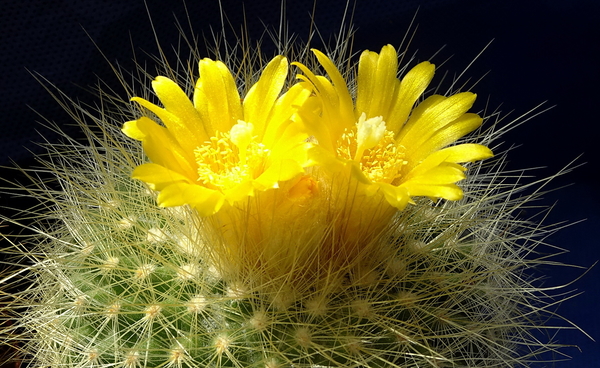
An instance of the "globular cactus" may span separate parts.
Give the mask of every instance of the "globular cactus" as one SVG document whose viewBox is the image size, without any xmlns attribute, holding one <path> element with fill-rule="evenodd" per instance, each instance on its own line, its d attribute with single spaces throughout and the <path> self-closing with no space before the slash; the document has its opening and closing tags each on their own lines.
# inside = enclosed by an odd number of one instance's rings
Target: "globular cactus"
<svg viewBox="0 0 600 368">
<path fill-rule="evenodd" d="M 309 132 L 297 137 L 310 153 L 297 162 L 300 171 L 262 188 L 254 176 L 251 189 L 244 195 L 222 191 L 211 176 L 190 184 L 214 190 L 224 197 L 209 206 L 159 196 L 169 187 L 146 178 L 134 168 L 159 156 L 144 127 L 162 121 L 171 130 L 165 111 L 176 114 L 168 93 L 155 86 L 165 110 L 138 98 L 145 111 L 137 111 L 122 101 L 114 114 L 109 108 L 89 113 L 74 103 L 71 110 L 90 140 L 86 145 L 69 138 L 63 144 L 50 144 L 44 170 L 55 176 L 57 186 L 50 188 L 40 182 L 28 192 L 47 204 L 35 210 L 37 235 L 27 242 L 38 242 L 33 250 L 13 245 L 29 262 L 3 281 L 10 285 L 16 277 L 28 279 L 27 287 L 6 300 L 2 311 L 17 323 L 3 327 L 3 343 L 19 347 L 19 357 L 34 367 L 500 367 L 528 365 L 539 354 L 558 347 L 535 333 L 551 304 L 528 276 L 528 269 L 543 261 L 531 255 L 551 229 L 517 217 L 540 193 L 516 195 L 530 185 L 503 171 L 504 152 L 494 158 L 464 165 L 468 175 L 455 187 L 456 178 L 438 178 L 451 194 L 398 196 L 396 203 L 378 177 L 385 174 L 365 171 L 390 158 L 410 167 L 411 147 L 403 143 L 401 159 L 384 150 L 405 133 L 392 129 L 388 118 L 359 117 L 356 130 L 346 130 L 338 141 L 336 164 L 315 150 L 324 135 L 310 131 L 311 119 L 325 119 L 327 98 L 344 92 L 324 54 L 315 54 L 333 82 L 329 90 L 325 77 L 314 76 L 303 64 L 297 64 L 306 76 L 298 86 L 304 88 L 307 110 L 292 112 L 285 118 Z M 203 149 L 192 155 L 200 167 L 205 154 L 214 159 L 211 173 L 221 174 L 230 148 L 240 161 L 275 152 L 264 140 L 253 145 L 253 128 L 239 119 L 233 122 Z M 479 128 L 478 116 L 466 113 L 467 107 L 449 121 L 473 119 L 469 129 L 477 132 L 452 146 L 488 147 L 505 130 L 489 119 Z M 425 82 L 403 117 L 426 114 L 420 104 L 410 111 L 429 81 Z M 458 162 L 477 161 L 490 155 L 444 163 L 444 167 L 463 168 Z M 126 120 L 125 134 L 143 142 L 145 150 L 119 130 Z M 435 108 L 440 96 L 420 103 Z M 375 149 L 384 139 L 389 139 L 378 157 Z M 364 65 L 380 54 L 365 53 Z M 456 136 L 427 154 L 460 139 Z M 389 180 L 397 189 L 407 182 Z M 240 174 L 229 166 L 227 175 Z M 353 174 L 358 166 L 363 176 Z M 286 89 L 296 88 L 286 81 Z"/>
</svg>

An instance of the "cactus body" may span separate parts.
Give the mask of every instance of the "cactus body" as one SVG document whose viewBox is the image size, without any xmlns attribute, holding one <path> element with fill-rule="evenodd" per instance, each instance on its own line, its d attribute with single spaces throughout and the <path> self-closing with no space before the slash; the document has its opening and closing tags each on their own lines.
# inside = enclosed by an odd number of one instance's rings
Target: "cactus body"
<svg viewBox="0 0 600 368">
<path fill-rule="evenodd" d="M 122 151 L 112 147 L 113 153 L 100 156 L 111 168 L 99 175 L 93 168 L 101 162 L 79 160 L 91 170 L 70 171 L 65 165 L 65 197 L 56 201 L 59 222 L 52 237 L 43 243 L 41 250 L 46 256 L 34 265 L 36 302 L 21 316 L 32 337 L 29 349 L 37 352 L 38 366 L 67 367 L 163 367 L 467 367 L 502 366 L 517 360 L 528 327 L 530 296 L 517 292 L 525 283 L 519 275 L 526 262 L 520 258 L 526 245 L 507 237 L 523 226 L 502 209 L 507 202 L 491 195 L 494 186 L 485 186 L 478 195 L 462 203 L 430 204 L 426 200 L 394 217 L 383 236 L 377 237 L 369 255 L 337 269 L 325 270 L 298 279 L 299 267 L 270 281 L 253 272 L 240 273 L 237 280 L 222 274 L 207 259 L 206 239 L 190 229 L 190 223 L 200 227 L 191 210 L 157 208 L 153 194 L 141 183 L 129 178 L 122 160 L 109 161 Z"/>
<path fill-rule="evenodd" d="M 545 262 L 529 257 L 550 230 L 515 216 L 540 194 L 514 195 L 529 186 L 503 170 L 504 153 L 489 161 L 468 165 L 470 175 L 460 184 L 466 196 L 457 202 L 416 198 L 414 204 L 395 204 L 392 212 L 384 196 L 355 195 L 359 184 L 347 184 L 348 177 L 308 167 L 304 176 L 252 195 L 224 213 L 203 217 L 191 206 L 164 208 L 157 206 L 157 193 L 130 175 L 136 166 L 148 161 L 141 147 L 127 138 L 118 128 L 127 119 L 141 115 L 117 105 L 115 115 L 109 109 L 88 113 L 75 103 L 71 110 L 90 140 L 85 145 L 66 137 L 68 143 L 48 145 L 50 158 L 43 162 L 60 185 L 54 190 L 40 182 L 29 194 L 46 200 L 47 207 L 36 212 L 40 220 L 36 249 L 24 254 L 33 262 L 22 271 L 31 284 L 3 309 L 18 322 L 4 331 L 3 342 L 14 345 L 17 339 L 27 340 L 22 350 L 32 367 L 265 367 L 313 368 L 334 367 L 500 367 L 526 365 L 538 354 L 557 347 L 533 333 L 549 305 L 546 295 L 528 280 L 527 271 L 532 265 Z M 349 161 L 375 147 L 386 153 L 382 139 L 395 140 L 394 131 L 387 131 L 381 119 L 360 117 L 360 154 L 349 154 L 355 148 L 347 133 L 344 153 Z M 269 152 L 259 144 L 251 145 L 251 126 L 240 121 L 226 138 L 263 158 Z M 489 144 L 505 130 L 493 125 L 460 142 Z M 377 177 L 379 166 L 372 165 L 369 180 Z M 482 120 L 468 113 L 473 129 Z M 403 155 L 394 151 L 393 158 L 403 166 Z M 314 194 L 316 205 L 306 206 L 306 199 Z M 208 177 L 213 169 L 208 162 L 204 168 Z M 376 163 L 375 153 L 363 160 Z M 391 173 L 397 169 L 380 166 Z"/>
</svg>

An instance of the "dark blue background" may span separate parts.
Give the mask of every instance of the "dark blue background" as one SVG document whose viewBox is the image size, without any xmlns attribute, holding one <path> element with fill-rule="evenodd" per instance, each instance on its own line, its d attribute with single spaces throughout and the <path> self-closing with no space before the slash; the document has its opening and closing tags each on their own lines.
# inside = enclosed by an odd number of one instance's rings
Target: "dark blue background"
<svg viewBox="0 0 600 368">
<path fill-rule="evenodd" d="M 399 45 L 417 9 L 418 28 L 409 50 L 422 60 L 430 59 L 441 47 L 446 46 L 433 60 L 437 65 L 451 57 L 440 69 L 449 71 L 449 77 L 461 72 L 488 42 L 494 40 L 468 73 L 474 79 L 490 72 L 474 89 L 479 95 L 477 108 L 482 109 L 487 103 L 518 116 L 544 101 L 556 107 L 506 136 L 507 144 L 523 145 L 511 154 L 510 169 L 546 165 L 535 173 L 540 178 L 555 173 L 582 153 L 578 163 L 587 163 L 568 175 L 557 179 L 553 186 L 573 185 L 545 196 L 544 204 L 557 204 L 548 222 L 588 220 L 562 230 L 549 241 L 570 251 L 555 260 L 588 268 L 600 257 L 598 179 L 600 168 L 598 131 L 600 87 L 599 57 L 600 45 L 600 2 L 589 0 L 504 1 L 448 0 L 411 1 L 357 0 L 353 21 L 357 29 L 354 48 L 377 50 L 385 43 Z M 96 84 L 97 77 L 116 84 L 109 66 L 96 48 L 95 43 L 111 63 L 118 63 L 126 70 L 133 70 L 132 43 L 140 61 L 149 59 L 140 50 L 156 55 L 156 45 L 143 0 L 120 0 L 52 1 L 30 0 L 4 4 L 0 19 L 0 124 L 0 164 L 7 165 L 9 157 L 22 166 L 30 165 L 32 156 L 27 150 L 40 151 L 31 142 L 39 141 L 38 129 L 51 141 L 56 138 L 37 124 L 41 119 L 29 106 L 74 134 L 76 130 L 67 126 L 71 121 L 29 72 L 37 72 L 71 97 L 91 104 L 97 99 L 80 88 Z M 596 338 L 600 338 L 600 320 L 598 316 L 600 271 L 597 267 L 566 289 L 585 293 L 561 305 L 560 313 Z M 177 43 L 178 32 L 175 26 L 175 18 L 187 24 L 183 1 L 148 0 L 147 4 L 161 44 L 170 54 L 170 46 Z M 582 349 L 564 349 L 573 360 L 540 366 L 573 367 L 600 367 L 599 345 L 576 331 L 564 331 L 557 337 L 560 342 L 577 344 Z M 279 1 L 248 1 L 245 5 L 246 20 L 254 38 L 260 37 L 266 24 L 276 26 L 279 21 Z M 217 1 L 188 1 L 187 7 L 194 32 L 211 37 L 211 29 L 220 30 L 219 7 Z M 316 24 L 326 38 L 338 31 L 345 5 L 343 1 L 320 1 L 316 8 Z M 308 1 L 289 1 L 286 15 L 290 31 L 306 39 L 313 3 Z M 545 285 L 560 285 L 582 275 L 583 269 L 556 267 L 542 270 L 552 276 Z M 243 22 L 242 1 L 224 1 L 223 7 L 230 22 L 238 30 Z M 20 205 L 4 195 L 0 195 L 1 205 Z"/>
</svg>

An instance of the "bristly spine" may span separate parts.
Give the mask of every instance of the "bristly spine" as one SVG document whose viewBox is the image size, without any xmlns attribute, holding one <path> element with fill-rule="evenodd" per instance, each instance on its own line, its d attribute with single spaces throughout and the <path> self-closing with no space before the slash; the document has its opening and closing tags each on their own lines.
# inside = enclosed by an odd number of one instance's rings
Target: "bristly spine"
<svg viewBox="0 0 600 368">
<path fill-rule="evenodd" d="M 560 330 L 543 322 L 554 315 L 556 300 L 528 272 L 539 264 L 553 264 L 537 251 L 559 226 L 543 225 L 544 209 L 535 217 L 520 219 L 520 211 L 534 208 L 550 178 L 527 181 L 527 171 L 507 172 L 504 162 L 510 153 L 495 143 L 504 134 L 539 112 L 539 108 L 508 123 L 499 113 L 484 113 L 484 123 L 456 144 L 477 143 L 493 148 L 495 158 L 467 164 L 468 174 L 460 184 L 465 198 L 453 201 L 418 198 L 401 210 L 391 209 L 384 200 L 370 207 L 351 207 L 369 196 L 357 197 L 359 184 L 322 186 L 332 175 L 309 165 L 302 174 L 257 194 L 248 196 L 234 212 L 201 217 L 191 206 L 158 207 L 156 192 L 143 182 L 130 178 L 134 168 L 148 161 L 143 148 L 120 132 L 122 123 L 144 117 L 158 121 L 157 116 L 99 89 L 100 109 L 91 109 L 54 92 L 89 139 L 84 144 L 64 134 L 64 142 L 45 144 L 49 155 L 39 158 L 41 169 L 26 170 L 34 185 L 9 189 L 39 199 L 42 205 L 31 209 L 24 219 L 2 219 L 19 225 L 34 217 L 33 224 L 23 225 L 37 234 L 25 240 L 9 238 L 5 251 L 17 257 L 13 271 L 2 278 L 3 287 L 20 289 L 1 298 L 2 317 L 15 323 L 1 325 L 0 342 L 19 349 L 14 358 L 35 367 L 489 367 L 524 366 L 534 363 L 539 355 L 562 347 L 553 341 L 551 332 L 544 341 L 537 330 Z M 222 59 L 233 73 L 240 96 L 246 96 L 269 60 L 244 37 L 232 46 L 217 38 L 214 59 Z M 327 52 L 356 99 L 357 84 L 351 49 L 352 33 L 347 26 Z M 323 74 L 319 61 L 303 46 L 295 46 L 282 28 L 274 38 L 281 54 Z M 182 74 L 181 67 L 201 60 L 194 50 L 190 60 L 183 54 L 174 69 L 157 57 L 161 73 L 176 82 L 191 97 L 196 76 Z M 129 96 L 151 97 L 149 74 L 142 65 L 131 75 L 143 76 L 138 85 L 126 84 L 127 75 L 119 75 Z M 249 126 L 236 121 L 238 137 L 253 139 Z M 50 173 L 56 185 L 48 185 L 37 176 Z M 401 76 L 408 72 L 412 60 L 398 69 Z M 296 82 L 294 76 L 286 76 L 286 89 Z M 382 122 L 371 121 L 374 137 Z M 257 147 L 234 142 L 235 147 Z M 372 221 L 378 215 L 387 222 Z M 35 243 L 31 250 L 24 243 Z"/>
</svg>

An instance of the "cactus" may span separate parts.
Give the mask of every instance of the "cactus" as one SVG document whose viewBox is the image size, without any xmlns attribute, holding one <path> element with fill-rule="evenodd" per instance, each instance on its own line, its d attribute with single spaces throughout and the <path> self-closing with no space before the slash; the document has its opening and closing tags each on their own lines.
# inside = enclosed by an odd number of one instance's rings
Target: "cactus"
<svg viewBox="0 0 600 368">
<path fill-rule="evenodd" d="M 523 184 L 519 175 L 504 171 L 505 151 L 486 161 L 467 164 L 468 176 L 459 183 L 465 198 L 454 201 L 417 197 L 402 209 L 389 205 L 383 196 L 360 195 L 359 184 L 348 184 L 350 178 L 306 165 L 304 173 L 282 181 L 278 188 L 260 191 L 237 204 L 205 216 L 191 205 L 163 207 L 157 205 L 157 191 L 131 176 L 134 169 L 148 160 L 139 144 L 126 137 L 120 129 L 124 121 L 153 115 L 115 99 L 102 99 L 110 107 L 91 112 L 73 102 L 68 108 L 90 140 L 85 145 L 67 136 L 64 143 L 46 145 L 49 153 L 40 172 L 50 172 L 57 181 L 52 188 L 37 180 L 37 187 L 22 188 L 46 205 L 32 210 L 37 221 L 28 227 L 38 233 L 26 242 L 37 244 L 32 251 L 15 242 L 8 248 L 29 261 L 3 281 L 10 286 L 16 278 L 28 279 L 28 286 L 3 302 L 2 309 L 16 324 L 2 327 L 2 342 L 18 347 L 32 367 L 447 367 L 499 367 L 528 365 L 540 354 L 559 347 L 551 341 L 542 341 L 536 331 L 541 325 L 554 303 L 527 273 L 534 265 L 545 262 L 532 256 L 553 228 L 517 217 L 520 210 L 534 206 L 539 190 L 518 196 L 525 189 L 541 187 L 550 179 Z M 489 145 L 511 126 L 489 117 L 475 133 L 459 142 Z M 290 197 L 297 190 L 308 190 L 309 201 L 302 195 Z"/>
</svg>

